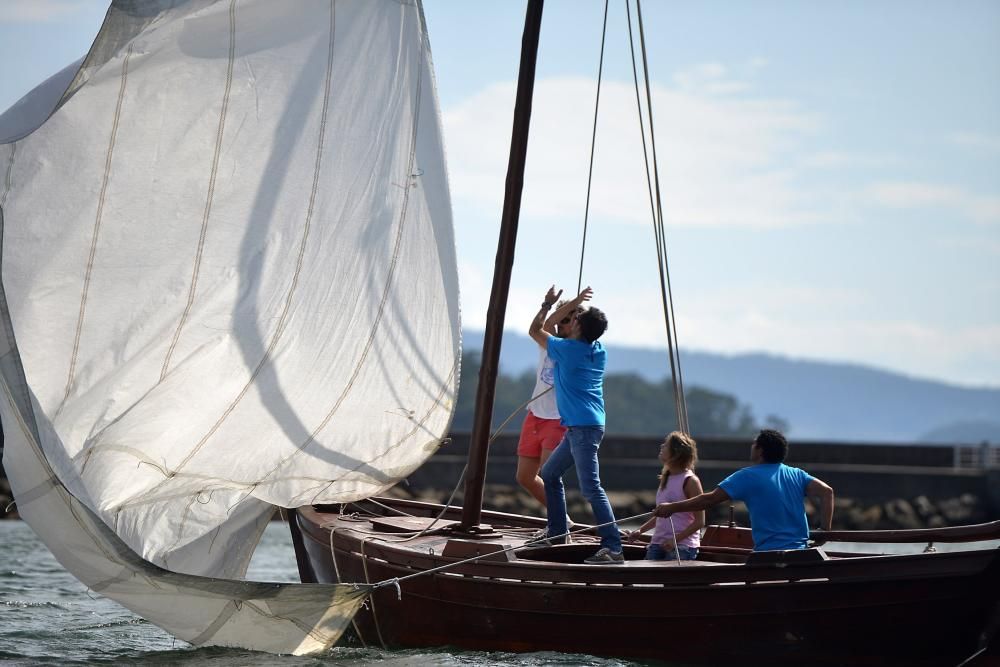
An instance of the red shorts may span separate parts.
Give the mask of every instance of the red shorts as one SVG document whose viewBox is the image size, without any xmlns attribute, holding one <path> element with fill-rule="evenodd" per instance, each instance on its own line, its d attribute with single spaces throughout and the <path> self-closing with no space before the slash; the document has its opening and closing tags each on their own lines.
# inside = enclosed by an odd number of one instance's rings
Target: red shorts
<svg viewBox="0 0 1000 667">
<path fill-rule="evenodd" d="M 532 412 L 528 411 L 527 415 L 523 423 L 517 450 L 517 455 L 527 457 L 540 458 L 542 450 L 553 451 L 561 441 L 567 429 L 561 425 L 559 419 L 542 419 L 535 416 Z"/>
</svg>

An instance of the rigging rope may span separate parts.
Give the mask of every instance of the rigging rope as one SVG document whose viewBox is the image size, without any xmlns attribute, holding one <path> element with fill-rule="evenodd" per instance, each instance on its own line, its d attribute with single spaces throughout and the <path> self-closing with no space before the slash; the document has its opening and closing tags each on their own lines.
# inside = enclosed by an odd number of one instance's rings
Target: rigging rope
<svg viewBox="0 0 1000 667">
<path fill-rule="evenodd" d="M 409 579 L 443 571 L 462 565 L 506 553 L 525 549 L 527 545 L 520 545 L 505 548 L 501 550 L 479 555 L 400 577 L 387 579 L 370 585 L 375 589 L 390 585 L 398 587 L 398 584 Z M 600 524 L 571 530 L 559 535 L 552 536 L 548 539 L 567 537 L 577 533 L 593 530 L 603 527 L 614 525 L 617 521 L 611 521 Z M 646 518 L 654 513 L 652 511 L 616 520 L 622 523 Z M 366 584 L 367 582 L 367 569 L 366 572 Z"/>
<path fill-rule="evenodd" d="M 405 542 L 418 538 L 430 531 L 451 507 L 451 503 L 463 481 L 468 468 L 467 464 L 460 474 L 457 482 L 442 509 L 425 528 L 415 534 L 400 540 L 391 540 L 395 543 Z M 553 390 L 553 386 L 549 387 L 526 401 L 516 408 L 496 429 L 488 441 L 489 446 L 500 435 L 509 421 L 528 405 L 537 399 Z M 394 508 L 390 507 L 368 497 L 368 501 L 387 510 L 406 516 L 413 516 Z M 332 536 L 331 538 L 331 551 L 332 547 Z"/>
<path fill-rule="evenodd" d="M 578 276 L 577 293 L 580 293 L 582 286 L 582 276 L 587 235 L 591 189 L 592 182 L 599 106 L 605 48 L 605 42 L 607 26 L 608 6 L 608 0 L 605 0 L 604 16 L 597 82 L 597 90 L 596 94 L 589 167 L 584 218 L 579 270 Z"/>
<path fill-rule="evenodd" d="M 652 168 L 647 144 L 636 62 L 635 39 L 633 34 L 630 3 L 625 1 L 634 82 L 649 199 L 653 225 L 662 304 L 668 343 L 668 351 L 675 410 L 679 430 L 690 433 L 681 366 L 665 237 L 665 233 L 653 118 L 649 70 L 640 0 L 636 0 L 636 6 L 644 76 L 646 107 L 649 125 L 649 147 L 652 151 Z M 598 120 L 607 29 L 608 0 L 605 2 L 592 134 L 577 288 L 578 293 L 581 288 L 587 238 Z"/>
<path fill-rule="evenodd" d="M 337 555 L 333 545 L 333 540 L 335 532 L 337 531 L 339 527 L 334 527 L 330 529 L 329 544 L 334 573 L 336 582 L 342 582 L 337 562 Z M 367 648 L 367 644 L 357 624 L 356 615 L 350 620 L 356 634 L 361 642 L 363 647 Z M 367 570 L 365 570 L 366 576 L 367 578 Z"/>
<path fill-rule="evenodd" d="M 640 0 L 636 0 L 637 17 L 643 66 L 647 116 L 649 121 L 649 145 L 652 151 L 652 177 L 650 173 L 650 165 L 644 126 L 642 102 L 640 97 L 630 5 L 626 0 L 626 9 L 633 74 L 646 174 L 658 261 L 662 302 L 668 341 L 668 349 L 675 406 L 679 429 L 686 433 L 690 433 L 683 383 L 673 304 L 665 239 L 665 230 L 663 222 L 661 188 L 659 179 L 648 62 Z M 654 183 L 655 187 L 655 204 L 654 199 Z"/>
<path fill-rule="evenodd" d="M 662 208 L 662 200 L 655 140 L 648 62 L 640 0 L 636 0 L 637 19 L 643 67 L 646 107 L 649 124 L 649 147 L 652 152 L 652 170 L 647 145 L 635 53 L 630 4 L 626 1 L 629 41 L 646 176 L 658 263 L 662 303 L 668 340 L 668 348 L 675 405 L 680 430 L 689 434 L 688 417 L 680 361 L 666 247 Z M 598 117 L 606 38 L 608 6 L 607 0 L 605 5 L 591 146 L 577 291 L 581 290 L 587 235 Z M 468 558 L 400 577 L 396 577 L 370 584 L 364 552 L 364 541 L 377 538 L 367 536 L 362 538 L 361 552 L 366 583 L 376 589 L 389 585 L 394 586 L 400 596 L 400 582 L 413 578 L 443 571 L 486 558 L 524 549 L 525 545 L 507 547 L 499 551 Z M 463 469 L 458 482 L 445 505 L 428 526 L 401 540 L 382 540 L 394 543 L 409 541 L 428 533 L 449 508 L 467 470 Z M 596 525 L 567 530 L 564 534 L 549 537 L 556 539 L 622 522 L 645 519 L 654 513 L 646 512 L 641 514 Z M 496 430 L 490 440 L 494 441 L 509 421 L 529 404 L 552 389 L 551 387 L 520 405 Z M 334 529 L 330 531 L 330 548 L 336 570 L 336 551 L 333 546 Z M 675 540 L 675 553 L 678 565 L 682 564 Z M 376 616 L 375 625 L 382 641 Z M 671 517 L 671 531 L 675 531 Z M 401 510 L 386 508 L 404 514 Z M 375 616 L 373 599 L 372 611 Z"/>
</svg>

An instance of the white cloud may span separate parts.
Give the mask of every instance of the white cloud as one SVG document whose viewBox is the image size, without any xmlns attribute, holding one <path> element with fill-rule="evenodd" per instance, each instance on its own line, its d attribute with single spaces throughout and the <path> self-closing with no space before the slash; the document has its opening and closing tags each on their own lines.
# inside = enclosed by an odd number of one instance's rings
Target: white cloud
<svg viewBox="0 0 1000 667">
<path fill-rule="evenodd" d="M 0 5 L 0 23 L 48 22 L 60 19 L 80 12 L 87 7 L 92 7 L 98 4 L 105 6 L 107 2 L 95 2 L 95 0 L 1 0 Z"/>
<path fill-rule="evenodd" d="M 729 354 L 763 351 L 791 357 L 865 364 L 911 375 L 969 385 L 1000 386 L 1000 324 L 975 324 L 957 325 L 953 322 L 929 323 L 903 319 L 863 319 L 850 316 L 870 300 L 870 295 L 846 289 L 769 286 L 765 289 L 739 288 L 689 295 L 678 307 L 678 335 L 682 348 Z M 607 339 L 619 344 L 666 347 L 662 313 L 647 308 L 654 296 L 652 292 L 623 299 L 607 294 L 608 309 L 617 315 Z M 817 303 L 822 305 L 823 315 L 817 312 Z"/>
<path fill-rule="evenodd" d="M 963 237 L 947 237 L 940 240 L 939 242 L 942 246 L 950 250 L 965 253 L 980 253 L 994 255 L 1000 260 L 1000 238 Z M 997 302 L 1000 303 L 1000 291 L 998 289 Z"/>
<path fill-rule="evenodd" d="M 790 101 L 715 96 L 712 87 L 680 90 L 654 86 L 653 98 L 659 167 L 668 225 L 779 227 L 826 220 L 822 207 L 811 201 L 797 182 L 798 173 L 785 167 L 787 154 L 799 151 L 800 138 L 817 130 L 818 118 Z M 595 88 L 593 81 L 576 78 L 541 79 L 536 85 L 526 182 L 544 183 L 544 187 L 526 187 L 522 214 L 555 217 L 581 214 L 584 204 Z M 514 85 L 497 83 L 443 113 L 454 198 L 472 206 L 495 209 L 499 206 L 507 160 Z M 650 210 L 633 86 L 609 80 L 602 87 L 591 213 L 611 221 L 649 224 Z M 702 78 L 718 79 L 726 73 L 723 67 L 709 64 L 701 72 Z"/>
<path fill-rule="evenodd" d="M 847 185 L 831 183 L 829 176 L 856 176 L 858 167 L 877 169 L 900 165 L 901 158 L 885 154 L 824 151 L 815 137 L 823 128 L 823 118 L 793 101 L 741 94 L 721 96 L 715 86 L 746 70 L 745 64 L 732 68 L 713 65 L 690 71 L 684 88 L 654 85 L 653 99 L 666 221 L 692 249 L 706 236 L 676 227 L 711 227 L 725 244 L 725 230 L 762 230 L 778 245 L 807 238 L 796 228 L 806 224 L 866 222 L 865 237 L 875 246 L 899 241 L 878 226 L 885 208 L 949 209 L 980 223 L 1000 221 L 1000 199 L 953 185 L 885 180 L 861 191 L 861 196 L 844 197 Z M 681 347 L 729 353 L 759 351 L 808 358 L 869 364 L 913 375 L 967 384 L 1000 385 L 1000 328 L 993 313 L 943 322 L 903 308 L 883 308 L 878 300 L 893 297 L 870 287 L 854 289 L 809 286 L 810 276 L 798 275 L 802 285 L 790 286 L 784 277 L 763 271 L 741 274 L 739 267 L 728 265 L 698 279 L 679 274 L 677 314 Z M 580 78 L 550 78 L 537 81 L 515 273 L 508 304 L 506 327 L 523 333 L 547 284 L 575 287 L 593 117 L 594 81 Z M 667 341 L 655 283 L 653 250 L 642 243 L 650 215 L 632 83 L 611 80 L 602 87 L 585 281 L 598 288 L 597 305 L 613 316 L 607 340 L 619 344 L 665 347 Z M 514 84 L 495 84 L 443 111 L 460 251 L 478 259 L 463 269 L 463 315 L 466 327 L 483 328 L 508 155 Z M 891 266 L 897 277 L 910 275 L 921 250 L 919 244 Z M 954 224 L 947 235 L 957 243 L 969 236 Z M 818 274 L 827 275 L 827 258 L 817 252 Z M 983 229 L 978 230 L 975 250 L 982 253 Z M 902 279 L 894 288 L 906 291 Z"/>
<path fill-rule="evenodd" d="M 916 182 L 888 182 L 871 185 L 868 189 L 868 195 L 872 201 L 887 207 L 902 209 L 938 207 L 952 210 L 975 222 L 982 224 L 1000 224 L 1000 197 L 992 196 L 981 196 L 959 187 Z"/>
<path fill-rule="evenodd" d="M 704 94 L 712 96 L 729 95 L 749 90 L 749 85 L 743 81 L 727 78 L 728 70 L 724 65 L 716 63 L 705 63 L 674 73 L 673 80 L 679 89 L 697 94 Z"/>
<path fill-rule="evenodd" d="M 994 153 L 1000 153 L 1000 136 L 980 133 L 968 132 L 959 132 L 951 135 L 948 139 L 953 143 L 964 148 Z"/>
<path fill-rule="evenodd" d="M 805 155 L 801 162 L 801 166 L 817 169 L 841 169 L 862 167 L 867 168 L 879 168 L 891 166 L 899 163 L 899 159 L 887 156 L 869 155 L 836 151 L 822 151 L 816 153 Z"/>
</svg>

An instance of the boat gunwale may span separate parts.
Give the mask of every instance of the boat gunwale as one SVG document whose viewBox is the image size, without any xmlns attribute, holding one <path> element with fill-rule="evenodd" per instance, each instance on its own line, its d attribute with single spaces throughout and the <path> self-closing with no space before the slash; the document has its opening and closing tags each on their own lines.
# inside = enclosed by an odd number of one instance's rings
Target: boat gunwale
<svg viewBox="0 0 1000 667">
<path fill-rule="evenodd" d="M 640 583 L 658 587 L 712 587 L 782 581 L 791 584 L 846 584 L 905 581 L 950 578 L 958 580 L 985 576 L 992 567 L 1000 573 L 1000 548 L 927 553 L 863 555 L 809 562 L 755 563 L 712 562 L 710 566 L 679 565 L 675 563 L 632 560 L 625 566 L 603 566 L 528 559 L 501 561 L 487 556 L 476 562 L 457 565 L 447 571 L 456 576 L 529 582 L 547 582 L 569 586 L 602 583 L 632 587 Z M 371 532 L 357 530 L 357 521 L 334 526 L 332 521 L 315 521 L 322 514 L 310 508 L 300 508 L 300 526 L 304 534 L 328 551 L 332 543 L 340 558 L 347 555 L 379 561 L 399 571 L 402 576 L 458 562 L 464 559 L 418 550 L 426 547 L 426 541 L 408 541 L 405 546 L 391 540 L 392 533 L 379 533 L 373 539 Z M 511 540 L 511 536 L 500 534 L 483 542 L 492 544 Z M 551 549 L 593 549 L 597 544 L 581 544 Z M 448 538 L 442 534 L 428 535 L 439 545 Z"/>
</svg>

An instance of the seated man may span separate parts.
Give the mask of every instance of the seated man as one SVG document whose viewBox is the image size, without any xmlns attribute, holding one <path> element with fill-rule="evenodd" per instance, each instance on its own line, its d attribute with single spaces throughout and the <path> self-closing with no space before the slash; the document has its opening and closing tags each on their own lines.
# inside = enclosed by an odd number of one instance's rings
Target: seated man
<svg viewBox="0 0 1000 667">
<path fill-rule="evenodd" d="M 755 551 L 803 549 L 808 547 L 809 529 L 804 506 L 804 496 L 818 498 L 820 503 L 820 523 L 823 530 L 831 530 L 833 511 L 834 491 L 830 486 L 800 469 L 783 464 L 788 452 L 788 442 L 779 431 L 764 429 L 758 434 L 751 447 L 751 461 L 755 464 L 737 471 L 722 481 L 716 489 L 683 501 L 659 504 L 654 511 L 655 516 L 668 517 L 676 512 L 703 510 L 729 500 L 743 500 L 749 509 Z"/>
</svg>

